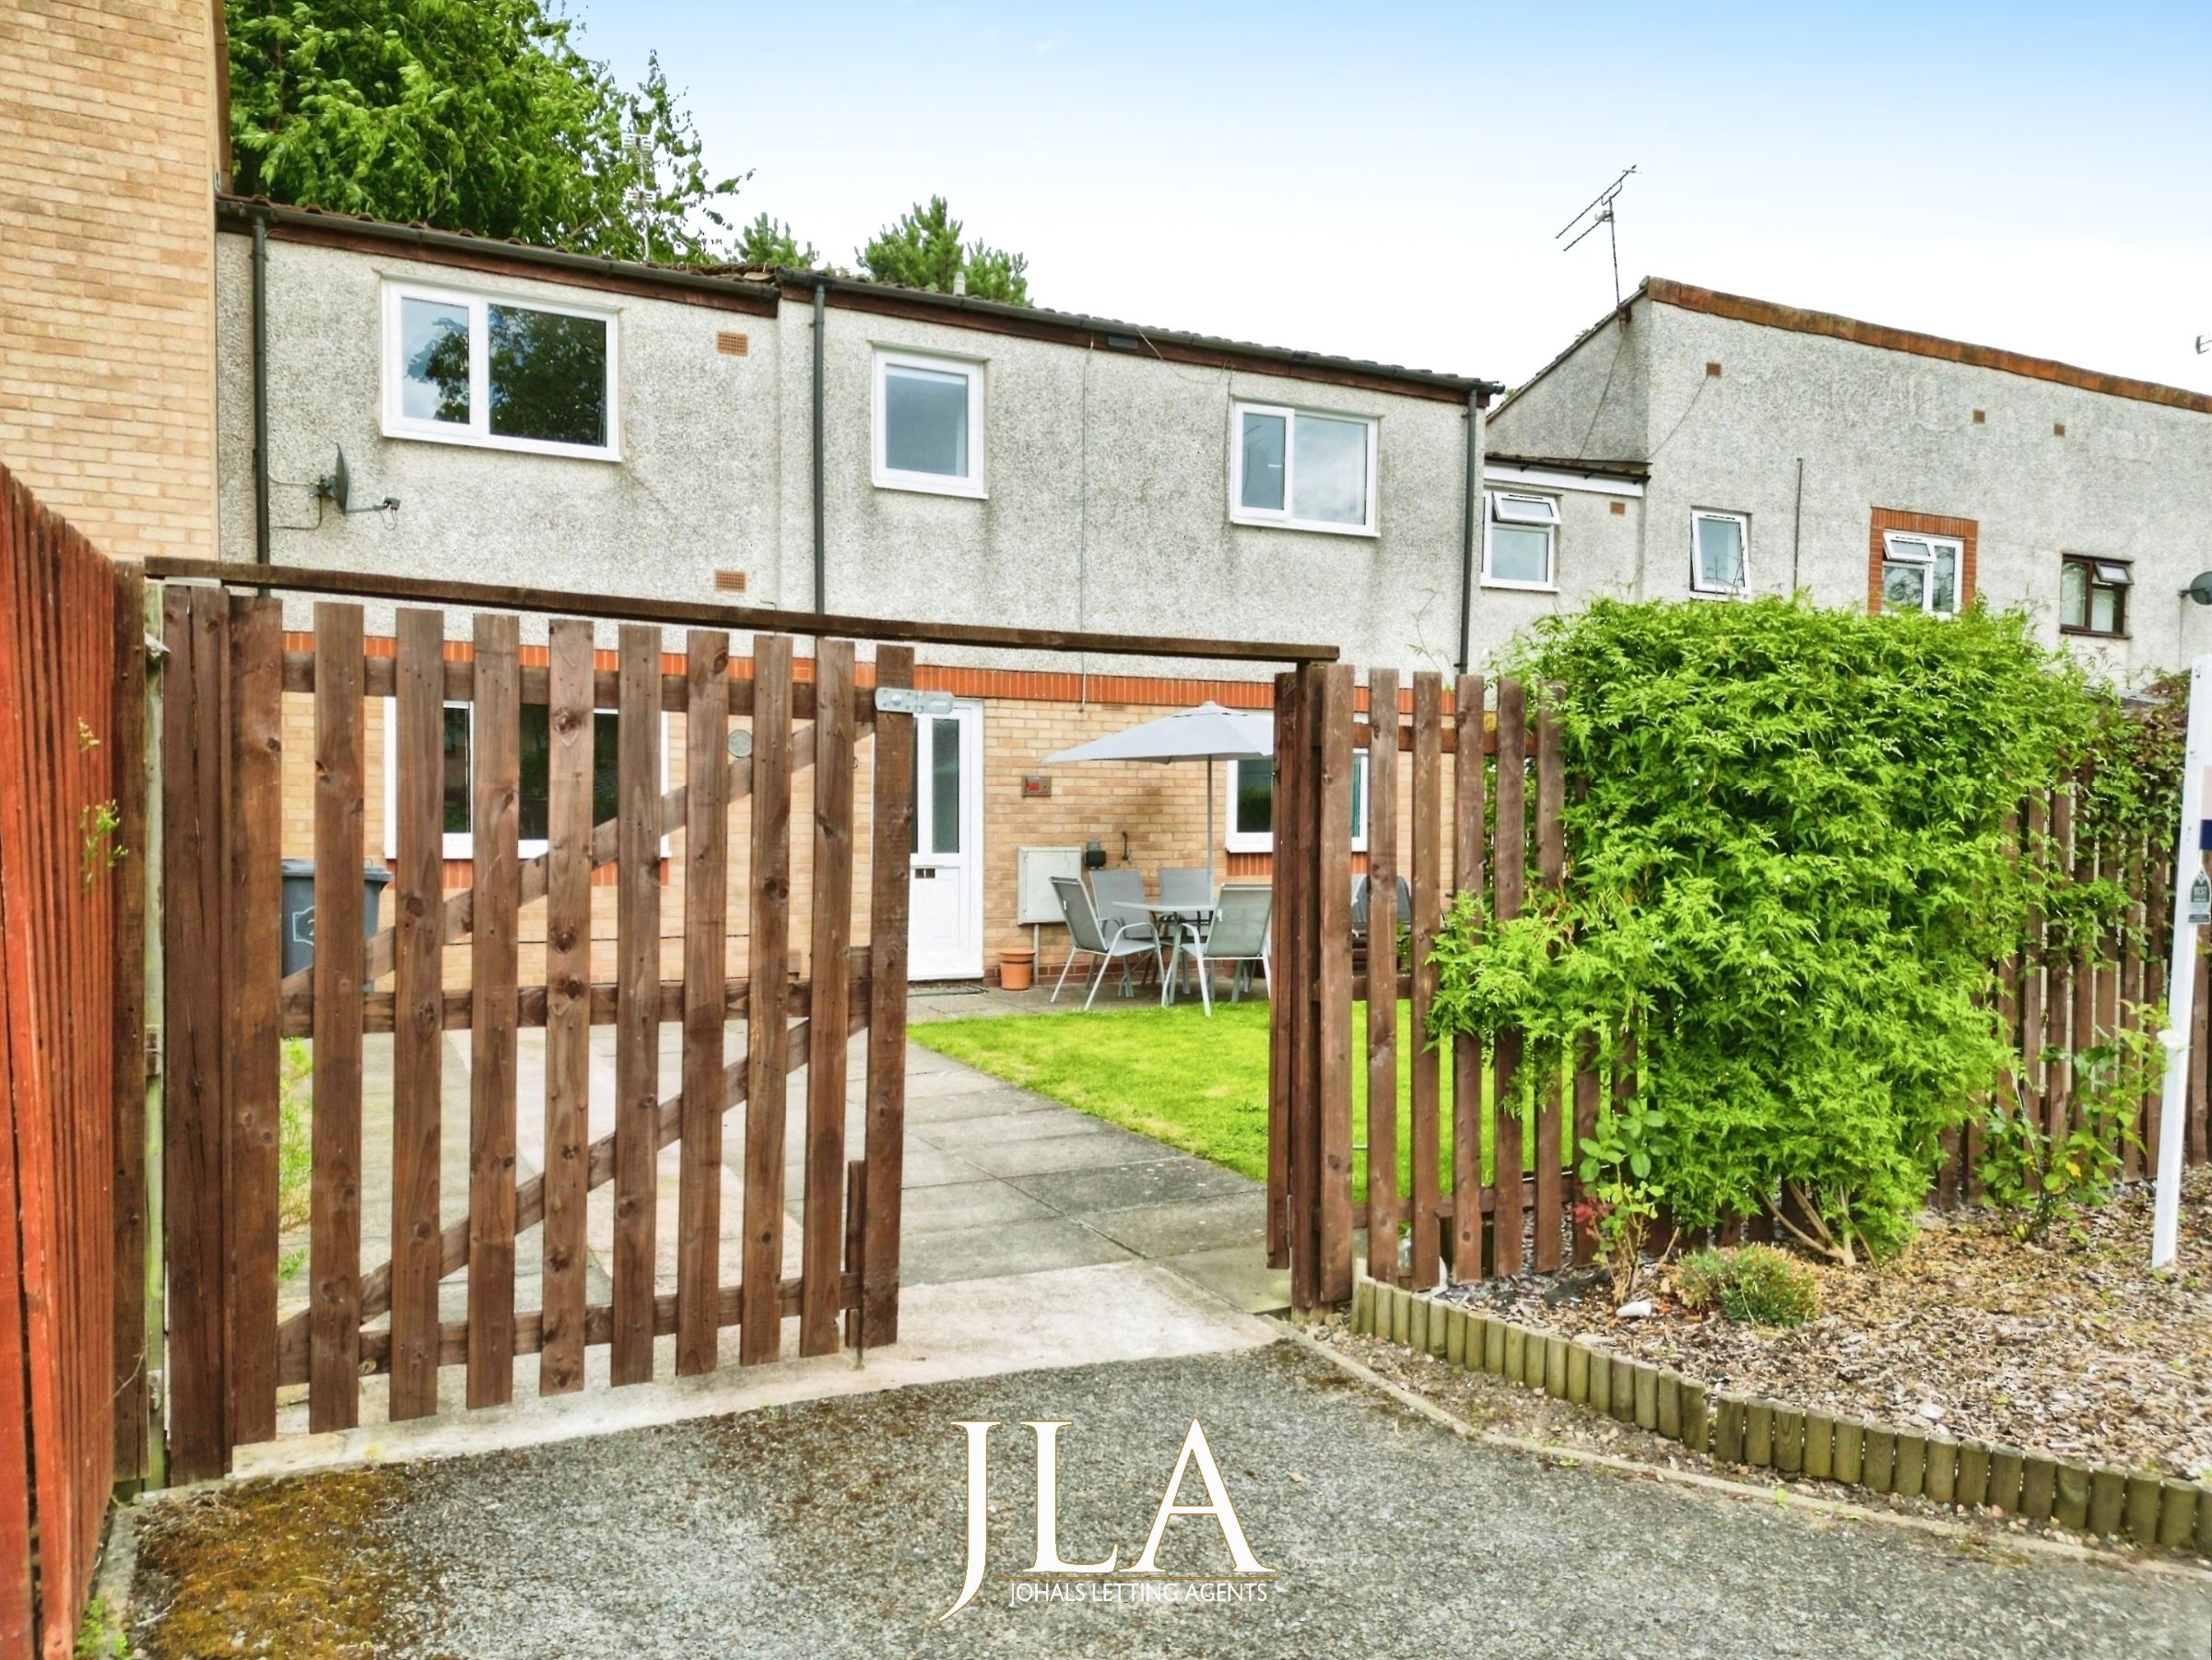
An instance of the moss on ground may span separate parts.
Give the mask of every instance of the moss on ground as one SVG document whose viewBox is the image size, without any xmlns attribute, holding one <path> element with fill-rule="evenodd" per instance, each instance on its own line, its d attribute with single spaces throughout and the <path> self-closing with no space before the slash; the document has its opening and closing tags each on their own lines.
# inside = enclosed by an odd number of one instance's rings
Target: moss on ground
<svg viewBox="0 0 2212 1660">
<path fill-rule="evenodd" d="M 138 1651 L 155 1660 L 201 1660 L 207 1656 L 275 1655 L 289 1660 L 343 1660 L 388 1654 L 400 1645 L 418 1615 L 418 1593 L 382 1523 L 396 1511 L 406 1492 L 406 1476 L 397 1470 L 363 1470 L 237 1485 L 147 1508 L 140 1524 L 136 1614 L 147 1622 L 136 1634 Z"/>
</svg>

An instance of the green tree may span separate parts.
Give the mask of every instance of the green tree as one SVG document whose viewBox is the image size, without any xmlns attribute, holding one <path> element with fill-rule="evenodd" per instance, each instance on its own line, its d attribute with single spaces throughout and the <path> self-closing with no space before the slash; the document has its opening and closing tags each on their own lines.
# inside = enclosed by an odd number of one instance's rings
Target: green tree
<svg viewBox="0 0 2212 1660">
<path fill-rule="evenodd" d="M 711 176 L 693 121 L 671 91 L 655 57 L 641 86 L 626 90 L 571 42 L 572 21 L 533 0 L 226 0 L 232 144 L 238 189 L 286 202 L 629 258 L 693 260 L 726 258 L 735 241 L 721 206 L 750 175 Z"/>
<path fill-rule="evenodd" d="M 812 243 L 799 244 L 788 225 L 763 212 L 743 229 L 737 247 L 737 260 L 747 265 L 813 268 L 819 261 L 819 253 Z"/>
<path fill-rule="evenodd" d="M 873 280 L 951 293 L 956 274 L 966 274 L 966 291 L 971 296 L 1025 305 L 1030 303 L 1025 255 L 984 244 L 980 239 L 962 244 L 963 222 L 950 218 L 946 198 L 934 195 L 926 206 L 917 204 L 858 251 L 858 260 Z"/>
</svg>

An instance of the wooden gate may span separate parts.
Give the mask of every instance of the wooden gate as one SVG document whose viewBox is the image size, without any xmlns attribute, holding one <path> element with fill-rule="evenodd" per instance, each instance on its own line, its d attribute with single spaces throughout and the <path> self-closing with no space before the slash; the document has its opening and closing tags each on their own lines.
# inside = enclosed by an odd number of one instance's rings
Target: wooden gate
<svg viewBox="0 0 2212 1660">
<path fill-rule="evenodd" d="M 864 689 L 851 641 L 826 639 L 801 663 L 788 636 L 756 636 L 750 660 L 733 660 L 725 632 L 690 630 L 681 658 L 665 659 L 660 628 L 625 624 L 613 653 L 595 651 L 592 621 L 562 618 L 530 649 L 513 613 L 477 612 L 464 630 L 440 609 L 399 608 L 388 641 L 370 637 L 360 605 L 316 603 L 310 632 L 288 637 L 278 599 L 178 584 L 166 590 L 164 722 L 171 1430 L 176 1479 L 222 1473 L 235 1446 L 276 1435 L 280 1404 L 305 1386 L 305 1428 L 335 1430 L 362 1421 L 364 1379 L 378 1379 L 392 1420 L 435 1413 L 448 1368 L 464 1373 L 466 1407 L 507 1402 L 526 1356 L 543 1395 L 583 1387 L 590 1350 L 606 1348 L 614 1384 L 653 1378 L 656 1338 L 672 1337 L 677 1374 L 714 1369 L 723 1328 L 736 1326 L 741 1363 L 776 1359 L 792 1315 L 801 1355 L 896 1338 L 906 949 L 904 861 L 872 861 L 867 946 L 853 948 L 856 775 L 868 762 L 868 848 L 906 848 L 912 833 L 912 717 L 877 714 L 873 688 L 912 685 L 912 648 L 882 647 Z M 285 853 L 312 852 L 313 960 L 285 973 Z M 786 1076 L 806 1074 L 794 1274 L 785 1266 Z M 811 780 L 810 914 L 793 926 L 793 783 Z M 593 1030 L 614 1027 L 612 1127 L 591 1135 Z M 847 1039 L 868 1029 L 864 1145 L 846 1147 Z M 589 1195 L 612 1187 L 606 1294 L 590 1289 Z M 378 931 L 364 924 L 363 869 L 384 853 L 366 833 L 381 818 L 394 865 Z M 680 868 L 682 922 L 674 974 L 663 965 L 664 884 Z M 447 1033 L 466 1048 L 465 1122 L 449 1110 Z M 542 1112 L 540 1171 L 518 1181 L 518 1125 Z M 663 1080 L 657 1031 L 681 1025 L 679 1077 Z M 594 895 L 611 885 L 615 921 L 594 960 Z M 741 1217 L 724 1226 L 724 1170 L 742 1164 Z M 677 1148 L 674 1207 L 659 1204 L 661 1153 Z M 305 1217 L 281 1211 L 306 1159 Z M 724 1114 L 747 1102 L 738 1144 L 724 1152 Z M 745 1021 L 746 1052 L 724 1054 L 729 1021 Z M 299 1106 L 312 1107 L 312 1139 L 292 1147 Z M 524 1032 L 530 1051 L 543 1087 L 523 1088 Z M 732 889 L 733 824 L 746 878 Z M 740 920 L 745 971 L 729 971 Z M 465 1195 L 450 1189 L 465 1145 Z"/>
<path fill-rule="evenodd" d="M 839 618 L 355 573 L 156 559 L 167 654 L 160 714 L 170 1444 L 174 1480 L 224 1474 L 235 1448 L 297 1427 L 320 1431 L 586 1387 L 600 1360 L 613 1385 L 836 1349 L 897 1340 L 909 883 L 913 830 L 915 644 L 1245 661 L 1333 658 L 1332 647 Z M 312 855 L 312 961 L 285 970 L 304 896 L 288 897 L 285 857 Z M 865 1105 L 848 1146 L 848 1043 L 865 1029 Z M 374 930 L 364 922 L 363 868 L 389 879 Z M 786 1079 L 803 1079 L 787 1148 Z M 659 1031 L 682 1031 L 664 1079 Z M 733 657 L 729 630 L 752 630 L 749 657 Z M 675 1148 L 672 1197 L 663 1202 L 663 1154 Z M 744 1021 L 744 1054 L 726 1053 L 729 1022 Z M 553 618 L 526 645 L 522 616 Z"/>
</svg>

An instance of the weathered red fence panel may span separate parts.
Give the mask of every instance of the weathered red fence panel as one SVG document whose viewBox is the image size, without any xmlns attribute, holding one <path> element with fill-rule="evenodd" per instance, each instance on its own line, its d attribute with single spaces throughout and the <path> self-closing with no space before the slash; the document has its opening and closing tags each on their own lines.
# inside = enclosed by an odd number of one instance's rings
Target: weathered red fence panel
<svg viewBox="0 0 2212 1660">
<path fill-rule="evenodd" d="M 0 1653 L 71 1654 L 115 1468 L 115 1368 L 122 1348 L 115 1285 L 117 1118 L 117 893 L 143 877 L 144 848 L 121 842 L 115 754 L 129 746 L 116 728 L 118 606 L 136 598 L 108 560 L 0 467 Z"/>
</svg>

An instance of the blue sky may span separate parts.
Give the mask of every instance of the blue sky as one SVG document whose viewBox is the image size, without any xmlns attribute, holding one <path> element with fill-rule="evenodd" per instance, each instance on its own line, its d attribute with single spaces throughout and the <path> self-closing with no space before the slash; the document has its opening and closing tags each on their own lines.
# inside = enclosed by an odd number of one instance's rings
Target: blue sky
<svg viewBox="0 0 2212 1660">
<path fill-rule="evenodd" d="M 1563 256 L 1552 234 L 1622 167 L 1638 165 L 1618 208 L 1624 287 L 1649 273 L 2212 391 L 2212 359 L 2192 348 L 2212 327 L 2212 5 L 1683 6 L 835 4 L 735 7 L 687 0 L 571 0 L 586 50 L 634 80 L 656 47 L 723 171 L 755 170 L 739 206 L 771 212 L 839 263 L 913 199 L 944 193 L 971 234 L 1026 252 L 1038 302 L 1169 326 L 1521 381 L 1611 304 L 1604 231 Z"/>
</svg>

